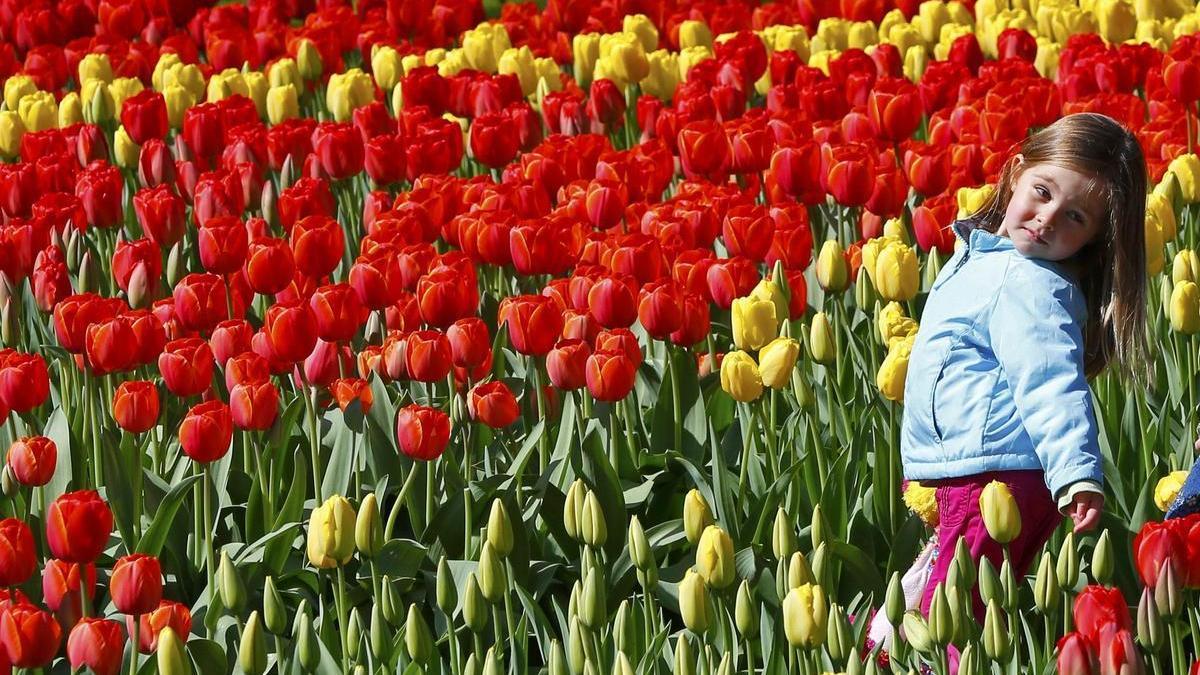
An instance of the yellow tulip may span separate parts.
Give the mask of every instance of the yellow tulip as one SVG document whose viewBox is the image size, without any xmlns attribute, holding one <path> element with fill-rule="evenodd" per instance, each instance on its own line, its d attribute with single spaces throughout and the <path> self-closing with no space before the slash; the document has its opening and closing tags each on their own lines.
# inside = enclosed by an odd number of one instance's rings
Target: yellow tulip
<svg viewBox="0 0 1200 675">
<path fill-rule="evenodd" d="M 903 11 L 898 8 L 893 8 L 886 13 L 880 21 L 878 25 L 878 30 L 881 37 L 886 41 L 886 37 L 894 27 L 904 25 L 910 25 L 908 20 Z"/>
<path fill-rule="evenodd" d="M 78 92 L 69 92 L 59 101 L 58 108 L 58 116 L 57 123 L 59 128 L 65 128 L 83 122 L 83 112 L 82 103 L 80 98 Z"/>
<path fill-rule="evenodd" d="M 512 46 L 506 29 L 500 24 L 492 24 L 484 23 L 464 33 L 462 39 L 462 48 L 467 62 L 472 68 L 491 74 L 496 74 L 500 55 Z"/>
<path fill-rule="evenodd" d="M 955 0 L 951 0 L 947 5 L 951 21 L 957 25 L 972 26 L 976 23 L 971 13 L 964 4 Z"/>
<path fill-rule="evenodd" d="M 674 94 L 680 80 L 680 74 L 679 55 L 664 49 L 652 52 L 647 55 L 649 70 L 648 76 L 639 83 L 643 92 L 657 97 L 665 101 L 670 101 Z"/>
<path fill-rule="evenodd" d="M 817 260 L 816 274 L 818 282 L 826 291 L 833 292 L 844 291 L 848 284 L 848 268 L 842 247 L 836 239 L 828 239 L 823 244 Z"/>
<path fill-rule="evenodd" d="M 400 56 L 393 47 L 378 44 L 372 51 L 371 64 L 371 71 L 376 83 L 382 90 L 389 92 L 397 85 L 403 72 Z"/>
<path fill-rule="evenodd" d="M 1168 511 L 1182 488 L 1188 476 L 1188 471 L 1180 470 L 1168 473 L 1157 482 L 1154 492 L 1154 498 L 1156 506 L 1163 512 Z"/>
<path fill-rule="evenodd" d="M 623 16 L 622 32 L 634 34 L 641 43 L 643 50 L 647 53 L 657 50 L 659 45 L 659 37 L 658 30 L 648 17 L 642 14 L 633 14 Z"/>
<path fill-rule="evenodd" d="M 1189 281 L 1195 283 L 1200 279 L 1197 274 L 1200 269 L 1200 259 L 1192 249 L 1181 249 L 1176 254 L 1173 260 L 1172 269 L 1172 280 L 1176 285 L 1182 281 Z"/>
<path fill-rule="evenodd" d="M 145 89 L 140 79 L 132 77 L 116 77 L 109 86 L 113 97 L 114 107 L 118 114 L 122 107 L 125 100 Z"/>
<path fill-rule="evenodd" d="M 38 91 L 38 87 L 32 77 L 24 74 L 18 74 L 10 77 L 4 82 L 4 101 L 7 108 L 12 111 L 17 112 L 20 99 L 27 95 L 32 94 Z"/>
<path fill-rule="evenodd" d="M 24 125 L 17 111 L 3 110 L 0 114 L 0 155 L 7 159 L 13 158 L 19 155 L 21 139 L 25 132 Z"/>
<path fill-rule="evenodd" d="M 601 36 L 600 40 L 599 61 L 604 63 L 606 72 L 622 88 L 628 84 L 639 82 L 649 75 L 649 65 L 646 54 L 639 39 L 632 34 L 620 33 Z"/>
<path fill-rule="evenodd" d="M 825 641 L 828 609 L 824 592 L 820 585 L 806 583 L 790 590 L 784 600 L 782 609 L 785 634 L 790 646 L 797 648 L 810 649 L 821 645 Z"/>
<path fill-rule="evenodd" d="M 880 252 L 875 264 L 876 274 L 874 280 L 877 289 L 883 299 L 891 301 L 910 301 L 915 295 L 919 285 L 919 273 L 916 255 L 912 247 L 898 243 L 886 247 Z"/>
<path fill-rule="evenodd" d="M 538 78 L 534 55 L 528 46 L 523 46 L 519 48 L 511 48 L 502 53 L 498 62 L 498 73 L 516 75 L 520 83 L 523 95 L 527 97 L 533 94 L 536 90 Z"/>
<path fill-rule="evenodd" d="M 1007 544 L 1014 540 L 1019 534 L 1022 526 L 1020 513 L 1015 500 L 1007 485 L 1000 481 L 991 481 L 984 487 L 979 499 L 979 505 L 986 529 L 993 540 L 1001 544 Z"/>
<path fill-rule="evenodd" d="M 911 244 L 908 235 L 908 231 L 901 218 L 891 218 L 884 222 L 883 229 L 883 237 L 893 239 L 898 242 L 904 244 Z"/>
<path fill-rule="evenodd" d="M 913 337 L 893 341 L 889 346 L 889 350 L 877 373 L 876 383 L 882 395 L 889 400 L 902 403 L 904 399 L 904 390 L 909 362 L 913 343 Z"/>
<path fill-rule="evenodd" d="M 685 20 L 679 26 L 679 42 L 680 50 L 696 46 L 700 46 L 711 49 L 713 46 L 713 36 L 711 31 L 705 22 L 698 20 Z"/>
<path fill-rule="evenodd" d="M 1146 220 L 1145 227 L 1145 249 L 1147 272 L 1152 276 L 1159 274 L 1164 268 L 1164 244 L 1161 224 L 1155 219 L 1151 218 Z"/>
<path fill-rule="evenodd" d="M 341 122 L 349 121 L 354 110 L 370 103 L 374 98 L 374 86 L 370 77 L 357 68 L 352 68 L 343 73 L 334 74 L 330 77 L 326 92 L 326 104 L 336 121 Z"/>
<path fill-rule="evenodd" d="M 334 495 L 313 511 L 310 517 L 306 551 L 310 563 L 319 569 L 327 569 L 346 564 L 354 554 L 356 515 L 350 503 L 341 495 Z"/>
<path fill-rule="evenodd" d="M 1159 226 L 1163 233 L 1164 242 L 1174 241 L 1178 232 L 1177 222 L 1173 206 L 1168 196 L 1153 190 L 1147 197 L 1146 211 L 1148 216 L 1156 219 Z"/>
<path fill-rule="evenodd" d="M 836 360 L 836 351 L 832 327 L 827 316 L 824 312 L 818 312 L 813 318 L 810 333 L 810 349 L 813 360 L 824 365 L 831 365 Z"/>
<path fill-rule="evenodd" d="M 703 578 L 694 570 L 688 569 L 678 587 L 678 600 L 680 612 L 686 627 L 694 633 L 701 634 L 705 632 L 709 626 L 711 618 L 708 591 Z"/>
<path fill-rule="evenodd" d="M 1184 201 L 1190 204 L 1200 201 L 1200 158 L 1195 154 L 1181 154 L 1169 163 L 1168 170 L 1174 174 L 1179 186 L 1180 194 Z"/>
<path fill-rule="evenodd" d="M 300 77 L 306 81 L 314 81 L 321 77 L 323 70 L 323 60 L 314 42 L 306 38 L 302 38 L 297 47 L 296 63 Z"/>
<path fill-rule="evenodd" d="M 467 57 L 462 49 L 455 49 L 445 52 L 443 57 L 436 64 L 439 74 L 443 77 L 451 77 L 470 67 Z"/>
<path fill-rule="evenodd" d="M 850 28 L 850 21 L 840 18 L 826 18 L 820 20 L 815 36 L 811 41 L 813 51 L 833 50 L 844 51 L 848 46 L 848 36 Z"/>
<path fill-rule="evenodd" d="M 551 58 L 535 58 L 535 71 L 537 78 L 537 84 L 535 84 L 535 91 L 544 82 L 545 92 L 561 90 L 563 86 L 562 81 L 560 76 L 562 72 L 558 64 Z"/>
<path fill-rule="evenodd" d="M 58 118 L 57 103 L 52 93 L 40 91 L 22 97 L 18 105 L 18 113 L 21 117 L 27 132 L 37 132 L 56 128 Z"/>
<path fill-rule="evenodd" d="M 574 77 L 581 87 L 587 88 L 591 83 L 596 64 L 599 58 L 600 48 L 600 33 L 583 33 L 574 35 L 572 42 Z"/>
<path fill-rule="evenodd" d="M 907 54 L 908 50 L 914 47 L 919 47 L 922 51 L 926 51 L 926 45 L 918 28 L 908 23 L 901 23 L 892 25 L 885 29 L 881 27 L 879 31 L 881 42 L 894 45 L 901 54 Z"/>
<path fill-rule="evenodd" d="M 110 60 L 106 54 L 97 54 L 93 53 L 85 55 L 80 61 L 77 70 L 77 82 L 81 84 L 93 79 L 98 79 L 107 83 L 111 83 L 113 79 L 113 72 Z"/>
<path fill-rule="evenodd" d="M 877 326 L 882 343 L 886 345 L 897 334 L 896 327 L 903 320 L 907 318 L 903 306 L 896 302 L 890 302 L 879 311 L 876 318 Z"/>
<path fill-rule="evenodd" d="M 775 339 L 762 348 L 759 355 L 760 365 L 760 374 L 763 385 L 775 389 L 780 389 L 789 384 L 799 353 L 799 342 L 792 338 L 781 337 Z"/>
<path fill-rule="evenodd" d="M 213 103 L 221 101 L 235 94 L 231 81 L 217 73 L 209 80 L 206 92 L 206 102 Z"/>
<path fill-rule="evenodd" d="M 764 277 L 751 291 L 750 296 L 760 300 L 771 301 L 775 306 L 775 315 L 777 320 L 781 322 L 789 317 L 789 307 L 788 302 L 778 284 L 774 281 Z"/>
<path fill-rule="evenodd" d="M 169 123 L 172 128 L 177 130 L 181 128 L 185 111 L 195 104 L 196 100 L 186 88 L 178 84 L 169 84 L 163 92 L 167 110 Z"/>
<path fill-rule="evenodd" d="M 929 63 L 929 58 L 928 51 L 923 47 L 919 45 L 913 45 L 904 52 L 904 56 L 903 71 L 905 78 L 913 82 L 918 82 L 922 77 Z"/>
<path fill-rule="evenodd" d="M 750 296 L 734 299 L 731 308 L 731 320 L 734 343 L 741 350 L 759 350 L 777 336 L 779 323 L 774 302 Z"/>
<path fill-rule="evenodd" d="M 878 43 L 878 36 L 874 24 L 869 21 L 857 21 L 851 23 L 847 33 L 847 44 L 849 48 L 856 49 L 864 49 Z"/>
<path fill-rule="evenodd" d="M 1175 0 L 1134 0 L 1134 9 L 1137 16 L 1144 19 L 1153 18 L 1157 19 L 1168 18 L 1180 19 L 1192 10 L 1194 4 Z"/>
<path fill-rule="evenodd" d="M 269 68 L 267 73 L 268 77 L 268 82 L 271 87 L 283 86 L 289 84 L 293 85 L 298 91 L 303 85 L 304 81 L 300 74 L 296 61 L 289 57 L 285 57 L 280 59 L 272 64 Z"/>
<path fill-rule="evenodd" d="M 931 45 L 939 42 L 941 36 L 942 28 L 951 21 L 948 7 L 942 2 L 932 2 L 926 1 L 919 5 L 917 16 L 913 17 L 912 24 L 918 28 L 925 43 Z"/>
<path fill-rule="evenodd" d="M 425 55 L 412 54 L 408 54 L 400 58 L 400 61 L 403 75 L 407 75 L 414 69 L 426 65 L 425 59 Z"/>
<path fill-rule="evenodd" d="M 972 27 L 953 23 L 948 23 L 941 28 L 940 36 L 933 49 L 934 57 L 939 60 L 944 60 L 949 58 L 949 53 L 954 42 L 960 37 L 974 34 Z"/>
<path fill-rule="evenodd" d="M 447 57 L 448 50 L 441 48 L 434 48 L 425 52 L 424 57 L 424 65 L 429 66 L 437 65 Z"/>
<path fill-rule="evenodd" d="M 286 120 L 299 117 L 299 106 L 297 90 L 291 83 L 273 87 L 268 91 L 266 99 L 268 119 L 272 125 L 276 125 Z"/>
<path fill-rule="evenodd" d="M 1178 21 L 1171 21 L 1170 25 L 1164 19 L 1162 29 L 1165 34 L 1162 38 L 1164 44 L 1162 46 L 1154 45 L 1161 51 L 1167 51 L 1168 45 L 1165 43 L 1173 41 L 1185 35 L 1190 35 L 1196 32 L 1200 32 L 1200 14 L 1192 14 L 1180 18 Z"/>
<path fill-rule="evenodd" d="M 1137 25 L 1137 19 L 1132 4 L 1126 0 L 1098 0 L 1095 5 L 1094 12 L 1100 35 L 1108 42 L 1112 44 L 1118 44 L 1134 37 Z"/>
<path fill-rule="evenodd" d="M 206 82 L 203 74 L 195 64 L 177 64 L 164 71 L 162 78 L 163 91 L 164 95 L 173 84 L 181 86 L 187 90 L 191 97 L 193 103 L 201 100 L 206 95 Z"/>
<path fill-rule="evenodd" d="M 242 74 L 242 79 L 245 84 L 248 91 L 248 96 L 254 103 L 260 119 L 267 119 L 266 98 L 269 87 L 267 79 L 265 75 L 258 71 L 248 71 Z"/>
<path fill-rule="evenodd" d="M 154 67 L 151 80 L 153 89 L 163 93 L 165 84 L 163 80 L 166 71 L 175 66 L 182 65 L 182 62 L 177 54 L 173 52 L 164 52 L 160 56 Z"/>
<path fill-rule="evenodd" d="M 886 247 L 894 243 L 900 243 L 896 239 L 885 236 L 873 238 L 867 241 L 862 245 L 861 252 L 861 269 L 865 270 L 872 283 L 876 283 L 876 265 L 880 252 Z"/>
<path fill-rule="evenodd" d="M 693 488 L 685 496 L 683 508 L 683 516 L 685 535 L 690 543 L 697 544 L 707 528 L 714 523 L 712 512 L 706 500 L 698 489 Z"/>
<path fill-rule="evenodd" d="M 1172 329 L 1178 332 L 1191 335 L 1200 332 L 1200 289 L 1195 282 L 1183 280 L 1175 284 L 1170 300 L 1170 309 L 1169 316 Z"/>
<path fill-rule="evenodd" d="M 679 72 L 679 77 L 680 81 L 687 81 L 688 73 L 694 65 L 714 57 L 711 48 L 701 46 L 694 46 L 681 50 L 678 56 Z"/>
<path fill-rule="evenodd" d="M 114 135 L 114 140 L 113 151 L 117 166 L 126 169 L 136 168 L 140 154 L 140 146 L 135 143 L 128 134 L 124 126 L 119 126 Z"/>
<path fill-rule="evenodd" d="M 697 547 L 696 560 L 697 570 L 708 586 L 718 590 L 728 587 L 735 579 L 734 552 L 733 543 L 728 533 L 717 525 L 711 525 L 705 528 Z"/>
<path fill-rule="evenodd" d="M 763 383 L 757 366 L 752 357 L 740 350 L 726 354 L 722 362 L 720 374 L 721 386 L 734 400 L 741 402 L 749 402 L 757 399 L 762 395 Z"/>
<path fill-rule="evenodd" d="M 802 61 L 807 61 L 810 51 L 810 44 L 808 34 L 801 26 L 774 26 L 775 30 L 769 34 L 764 29 L 764 36 L 769 35 L 771 50 L 776 51 L 791 51 L 796 53 Z"/>
</svg>

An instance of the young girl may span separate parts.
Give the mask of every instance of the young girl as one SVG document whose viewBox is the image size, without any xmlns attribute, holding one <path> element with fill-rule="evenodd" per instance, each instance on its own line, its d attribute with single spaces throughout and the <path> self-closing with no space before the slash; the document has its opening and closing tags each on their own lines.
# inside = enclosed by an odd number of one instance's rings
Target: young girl
<svg viewBox="0 0 1200 675">
<path fill-rule="evenodd" d="M 1102 465 L 1088 380 L 1114 361 L 1127 373 L 1143 364 L 1146 279 L 1144 226 L 1147 179 L 1143 156 L 1135 136 L 1107 116 L 1085 113 L 1067 116 L 1028 138 L 1003 168 L 995 192 L 978 212 L 952 226 L 962 243 L 935 280 L 923 312 L 908 368 L 901 442 L 905 478 L 935 488 L 939 520 L 932 566 L 919 606 L 927 614 L 935 586 L 946 579 L 958 538 L 964 538 L 975 562 L 986 556 L 1000 568 L 1002 548 L 988 536 L 981 514 L 978 499 L 985 485 L 994 480 L 1006 482 L 1021 512 L 1021 533 L 1009 546 L 1015 573 L 1023 574 L 1066 514 L 1078 533 L 1096 527 L 1104 502 Z M 985 610 L 976 592 L 975 611 L 981 621 Z"/>
</svg>

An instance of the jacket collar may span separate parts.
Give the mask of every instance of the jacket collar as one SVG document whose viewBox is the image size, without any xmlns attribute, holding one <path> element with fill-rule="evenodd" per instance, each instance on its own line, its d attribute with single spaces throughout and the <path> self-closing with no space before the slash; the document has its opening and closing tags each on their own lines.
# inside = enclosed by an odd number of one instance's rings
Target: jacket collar
<svg viewBox="0 0 1200 675">
<path fill-rule="evenodd" d="M 963 241 L 968 250 L 981 252 L 1011 250 L 1016 249 L 1010 238 L 996 235 L 978 227 L 976 223 L 968 220 L 960 220 L 954 222 L 951 226 L 957 237 Z"/>
</svg>

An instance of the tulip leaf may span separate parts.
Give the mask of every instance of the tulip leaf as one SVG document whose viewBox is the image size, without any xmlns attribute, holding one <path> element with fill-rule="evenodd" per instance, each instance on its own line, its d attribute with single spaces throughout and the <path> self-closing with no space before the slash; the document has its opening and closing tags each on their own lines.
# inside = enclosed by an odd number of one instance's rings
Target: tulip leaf
<svg viewBox="0 0 1200 675">
<path fill-rule="evenodd" d="M 209 673 L 228 672 L 231 668 L 229 660 L 219 644 L 213 640 L 194 638 L 187 642 L 186 649 L 196 667 L 196 672 L 205 674 Z"/>
<path fill-rule="evenodd" d="M 133 486 L 131 482 L 132 469 L 124 458 L 133 453 L 132 435 L 124 434 L 119 446 L 101 440 L 103 460 L 102 465 L 105 483 L 104 488 L 106 497 L 112 508 L 114 520 L 123 542 L 128 550 L 129 542 L 133 542 Z"/>
<path fill-rule="evenodd" d="M 57 450 L 57 457 L 54 475 L 48 484 L 44 486 L 43 490 L 47 504 L 65 492 L 73 479 L 73 465 L 72 461 L 73 453 L 69 423 L 63 408 L 59 407 L 52 412 L 44 427 L 43 434 L 55 443 Z"/>
<path fill-rule="evenodd" d="M 598 433 L 590 433 L 584 440 L 581 465 L 575 467 L 577 474 L 584 476 L 591 490 L 597 495 L 609 532 L 620 532 L 627 526 L 628 520 L 625 511 L 619 479 L 604 450 Z M 624 537 L 609 536 L 605 548 L 610 556 L 616 556 L 624 546 Z"/>
<path fill-rule="evenodd" d="M 136 547 L 136 551 L 142 553 L 153 556 L 158 556 L 161 551 L 179 509 L 184 499 L 190 496 L 192 486 L 202 478 L 198 475 L 193 475 L 174 485 L 159 504 L 150 525 L 143 534 Z"/>
<path fill-rule="evenodd" d="M 875 563 L 862 549 L 846 542 L 831 539 L 825 542 L 831 554 L 844 562 L 852 573 L 855 588 L 861 589 L 864 593 L 872 593 L 876 597 L 882 597 L 886 586 Z"/>
<path fill-rule="evenodd" d="M 551 623 L 538 603 L 520 584 L 514 584 L 514 588 L 524 610 L 525 617 L 531 617 L 530 623 L 534 634 L 538 642 L 540 654 L 550 654 L 551 641 L 557 636 L 550 630 Z"/>
<path fill-rule="evenodd" d="M 411 578 L 415 576 L 427 554 L 427 548 L 415 541 L 406 539 L 393 539 L 385 543 L 376 559 L 376 565 L 379 573 L 389 575 L 394 579 Z"/>
<path fill-rule="evenodd" d="M 336 408 L 324 417 L 331 424 L 328 436 L 332 436 L 332 448 L 322 471 L 322 496 L 345 495 L 350 485 L 353 472 L 353 465 L 356 455 L 355 448 L 357 435 L 347 424 L 344 414 Z"/>
</svg>

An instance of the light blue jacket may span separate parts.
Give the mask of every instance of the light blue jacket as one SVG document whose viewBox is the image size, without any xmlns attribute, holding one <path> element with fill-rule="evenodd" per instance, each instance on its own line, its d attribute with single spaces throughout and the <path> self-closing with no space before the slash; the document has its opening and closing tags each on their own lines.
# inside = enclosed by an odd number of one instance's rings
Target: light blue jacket
<svg viewBox="0 0 1200 675">
<path fill-rule="evenodd" d="M 959 221 L 953 227 L 964 244 L 947 262 L 934 283 L 923 312 L 910 359 L 905 390 L 901 451 L 905 478 L 916 480 L 961 477 L 990 471 L 1042 469 L 1051 495 L 1058 498 L 1070 485 L 1082 481 L 1104 482 L 1092 397 L 1084 374 L 1082 329 L 1086 315 L 1085 298 L 1064 269 L 1055 263 L 1022 256 L 1009 240 Z"/>
</svg>

